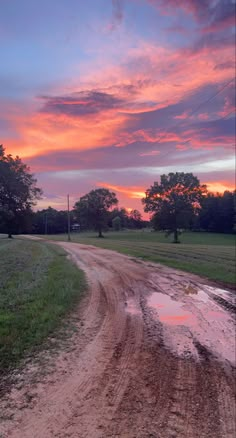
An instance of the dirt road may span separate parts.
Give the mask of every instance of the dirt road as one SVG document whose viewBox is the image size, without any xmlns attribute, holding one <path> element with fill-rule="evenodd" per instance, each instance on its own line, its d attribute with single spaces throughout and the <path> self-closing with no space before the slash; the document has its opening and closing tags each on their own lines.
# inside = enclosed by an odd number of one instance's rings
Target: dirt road
<svg viewBox="0 0 236 438">
<path fill-rule="evenodd" d="M 8 397 L 2 401 L 0 436 L 6 438 L 50 438 L 54 437 L 103 438 L 115 437 L 130 438 L 218 438 L 235 436 L 234 370 L 235 362 L 235 336 L 232 293 L 209 286 L 200 278 L 151 263 L 145 263 L 114 252 L 72 243 L 61 243 L 73 259 L 87 274 L 91 291 L 73 317 L 79 329 L 73 336 L 69 347 L 53 358 L 46 352 L 44 359 L 45 366 L 44 375 L 39 378 L 35 368 L 44 366 L 29 364 Z M 46 367 L 49 362 L 53 365 L 51 371 Z"/>
</svg>

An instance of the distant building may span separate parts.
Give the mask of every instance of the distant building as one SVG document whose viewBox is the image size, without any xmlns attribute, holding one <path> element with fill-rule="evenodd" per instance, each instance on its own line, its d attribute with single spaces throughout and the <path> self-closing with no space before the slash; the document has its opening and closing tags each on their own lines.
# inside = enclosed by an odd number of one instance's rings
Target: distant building
<svg viewBox="0 0 236 438">
<path fill-rule="evenodd" d="M 80 224 L 76 223 L 74 224 L 72 224 L 71 227 L 71 231 L 74 232 L 80 232 Z"/>
</svg>

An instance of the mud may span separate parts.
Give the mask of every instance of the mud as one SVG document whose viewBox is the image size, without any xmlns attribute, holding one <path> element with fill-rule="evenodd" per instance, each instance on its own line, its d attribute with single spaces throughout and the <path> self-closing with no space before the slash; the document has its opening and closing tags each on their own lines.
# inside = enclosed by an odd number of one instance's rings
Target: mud
<svg viewBox="0 0 236 438">
<path fill-rule="evenodd" d="M 72 243 L 61 243 L 75 263 L 86 272 L 89 284 L 89 294 L 75 311 L 73 317 L 78 329 L 71 338 L 69 346 L 55 356 L 45 351 L 45 360 L 37 365 L 29 363 L 8 395 L 2 398 L 0 406 L 0 438 L 50 438 L 54 437 L 105 438 L 113 437 L 142 438 L 152 437 L 159 438 L 230 438 L 235 436 L 235 330 L 233 308 L 235 304 L 232 292 L 212 287 L 196 276 L 151 263 L 136 263 L 132 258 L 110 251 Z"/>
</svg>

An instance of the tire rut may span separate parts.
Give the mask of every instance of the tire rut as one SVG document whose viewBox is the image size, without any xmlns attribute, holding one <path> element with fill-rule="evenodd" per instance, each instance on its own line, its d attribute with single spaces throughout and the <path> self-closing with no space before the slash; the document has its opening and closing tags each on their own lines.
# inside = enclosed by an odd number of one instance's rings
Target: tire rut
<svg viewBox="0 0 236 438">
<path fill-rule="evenodd" d="M 1 402 L 3 420 L 0 429 L 1 438 L 54 438 L 107 438 L 111 437 L 134 438 L 230 438 L 234 436 L 235 426 L 233 366 L 230 361 L 231 357 L 224 345 L 226 333 L 229 340 L 232 327 L 232 320 L 230 312 L 231 298 L 227 300 L 227 295 L 217 301 L 204 286 L 203 279 L 152 263 L 135 262 L 132 258 L 110 251 L 72 243 L 58 243 L 66 249 L 70 258 L 82 268 L 87 275 L 90 292 L 82 311 L 82 324 L 72 340 L 73 348 L 70 352 L 62 351 L 55 359 L 55 370 L 33 386 L 36 397 L 24 405 L 22 401 L 32 389 L 32 384 L 27 381 L 27 371 L 24 376 L 23 389 L 17 391 L 14 387 L 6 399 Z M 149 303 L 149 297 L 155 295 L 169 298 L 171 306 L 179 306 L 187 315 L 193 312 L 195 325 L 184 327 L 185 321 L 173 326 L 171 320 L 161 318 L 162 307 L 152 308 Z M 211 338 L 211 312 L 219 319 L 217 326 L 217 341 Z M 208 333 L 201 333 L 201 324 Z M 197 289 L 203 301 L 198 301 Z M 222 299 L 227 302 L 222 309 Z"/>
</svg>

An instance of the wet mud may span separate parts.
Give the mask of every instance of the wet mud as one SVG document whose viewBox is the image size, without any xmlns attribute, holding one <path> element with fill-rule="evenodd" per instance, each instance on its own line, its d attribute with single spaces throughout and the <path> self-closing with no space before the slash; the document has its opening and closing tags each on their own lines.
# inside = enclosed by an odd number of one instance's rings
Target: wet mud
<svg viewBox="0 0 236 438">
<path fill-rule="evenodd" d="M 36 364 L 31 361 L 19 375 L 9 394 L 4 396 L 0 403 L 0 438 L 50 438 L 54 437 L 105 438 L 113 437 L 132 438 L 218 438 L 235 436 L 235 323 L 233 309 L 235 305 L 233 292 L 215 288 L 198 277 L 153 263 L 135 262 L 132 258 L 110 251 L 88 246 L 64 242 L 59 244 L 65 248 L 72 260 L 86 272 L 89 284 L 89 294 L 73 315 L 78 329 L 71 337 L 69 345 L 54 356 L 47 350 L 42 361 Z"/>
</svg>

